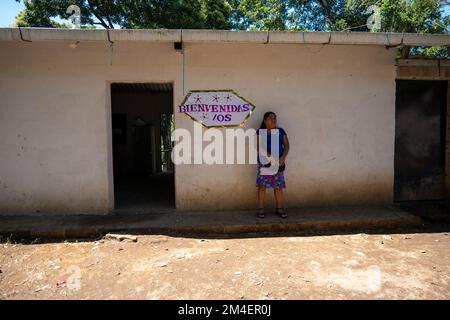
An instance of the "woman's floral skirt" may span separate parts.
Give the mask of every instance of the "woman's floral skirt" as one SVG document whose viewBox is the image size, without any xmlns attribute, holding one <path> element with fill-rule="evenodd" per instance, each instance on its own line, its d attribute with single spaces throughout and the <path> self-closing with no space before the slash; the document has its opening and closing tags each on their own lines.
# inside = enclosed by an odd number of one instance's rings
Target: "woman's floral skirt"
<svg viewBox="0 0 450 320">
<path fill-rule="evenodd" d="M 284 172 L 278 172 L 277 174 L 273 175 L 261 175 L 260 169 L 262 168 L 262 164 L 258 164 L 257 176 L 256 181 L 256 187 L 259 188 L 275 188 L 273 189 L 280 188 L 286 188 L 286 186 Z"/>
</svg>

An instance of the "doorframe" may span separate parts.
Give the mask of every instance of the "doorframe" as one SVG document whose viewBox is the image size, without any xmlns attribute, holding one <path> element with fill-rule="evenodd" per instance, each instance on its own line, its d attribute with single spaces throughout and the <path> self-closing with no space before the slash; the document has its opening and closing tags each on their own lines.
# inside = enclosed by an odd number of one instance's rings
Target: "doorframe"
<svg viewBox="0 0 450 320">
<path fill-rule="evenodd" d="M 113 146 L 112 139 L 113 135 L 112 128 L 112 90 L 111 85 L 117 83 L 144 83 L 167 84 L 171 84 L 172 86 L 173 114 L 175 115 L 176 106 L 175 83 L 174 79 L 170 81 L 158 80 L 135 80 L 137 81 L 129 80 L 107 80 L 106 83 L 106 121 L 107 135 L 106 139 L 107 153 L 107 169 L 108 191 L 108 214 L 113 214 L 115 210 L 115 202 L 113 165 Z M 176 169 L 174 165 L 174 201 L 175 211 L 177 208 L 177 196 Z M 176 128 L 176 118 L 174 115 L 174 131 Z"/>
<path fill-rule="evenodd" d="M 445 199 L 450 201 L 450 66 L 448 59 L 440 58 L 434 58 L 430 59 L 420 58 L 408 59 L 398 58 L 395 63 L 396 69 L 396 80 L 414 80 L 447 81 L 447 103 L 445 111 L 446 115 L 445 122 L 446 120 L 445 153 L 445 169 L 444 167 L 445 175 Z"/>
</svg>

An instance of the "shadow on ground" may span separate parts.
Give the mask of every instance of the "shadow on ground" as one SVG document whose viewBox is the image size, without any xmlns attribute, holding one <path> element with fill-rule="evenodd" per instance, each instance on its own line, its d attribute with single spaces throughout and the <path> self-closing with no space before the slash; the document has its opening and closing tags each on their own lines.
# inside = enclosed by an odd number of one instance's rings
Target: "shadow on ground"
<svg viewBox="0 0 450 320">
<path fill-rule="evenodd" d="M 318 228 L 306 228 L 302 230 L 295 231 L 283 230 L 248 232 L 221 232 L 195 231 L 195 232 L 171 230 L 166 228 L 149 227 L 141 228 L 135 226 L 131 229 L 120 229 L 120 226 L 109 233 L 123 234 L 127 234 L 139 236 L 150 235 L 163 235 L 176 238 L 209 239 L 235 239 L 258 238 L 291 237 L 309 237 L 316 236 L 349 235 L 362 233 L 375 235 L 392 234 L 433 233 L 441 233 L 450 232 L 450 203 L 447 201 L 413 201 L 408 202 L 395 203 L 393 208 L 401 210 L 421 219 L 422 222 L 418 224 L 404 227 L 398 224 L 394 227 L 377 227 L 374 223 L 374 227 L 367 228 L 351 226 L 343 228 L 322 229 Z M 44 238 L 14 234 L 0 236 L 0 243 L 6 243 L 4 242 L 27 244 L 46 243 L 79 242 L 89 242 L 98 240 L 104 237 L 109 232 L 105 231 L 99 231 L 94 234 L 90 234 L 86 236 L 78 236 L 74 234 L 70 236 L 53 238 L 48 236 Z M 126 220 L 127 223 L 137 223 L 144 218 L 147 219 L 152 218 L 143 214 L 136 214 L 128 216 L 117 216 L 117 221 Z M 266 218 L 270 223 L 282 225 L 286 220 L 280 218 L 270 217 Z M 260 224 L 265 222 L 255 218 L 254 224 Z M 92 224 L 103 217 L 93 217 Z"/>
</svg>

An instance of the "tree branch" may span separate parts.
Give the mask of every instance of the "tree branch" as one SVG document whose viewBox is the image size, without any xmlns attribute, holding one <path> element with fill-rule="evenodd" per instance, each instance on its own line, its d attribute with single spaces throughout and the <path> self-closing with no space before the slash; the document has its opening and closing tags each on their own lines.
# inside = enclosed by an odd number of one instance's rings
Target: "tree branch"
<svg viewBox="0 0 450 320">
<path fill-rule="evenodd" d="M 114 27 L 114 26 L 112 22 L 110 17 L 109 16 L 109 15 L 105 17 L 107 18 L 110 28 L 113 29 Z"/>
<path fill-rule="evenodd" d="M 97 12 L 92 5 L 90 0 L 87 1 L 89 7 L 91 11 L 94 15 L 99 21 L 100 22 L 99 24 L 103 26 L 106 29 L 110 29 L 110 27 L 108 25 Z M 98 24 L 97 22 L 96 24 Z"/>
<path fill-rule="evenodd" d="M 327 0 L 317 0 L 317 1 L 322 8 L 324 10 L 325 14 L 332 25 L 336 24 L 335 23 L 335 19 L 331 10 L 328 4 Z"/>
</svg>

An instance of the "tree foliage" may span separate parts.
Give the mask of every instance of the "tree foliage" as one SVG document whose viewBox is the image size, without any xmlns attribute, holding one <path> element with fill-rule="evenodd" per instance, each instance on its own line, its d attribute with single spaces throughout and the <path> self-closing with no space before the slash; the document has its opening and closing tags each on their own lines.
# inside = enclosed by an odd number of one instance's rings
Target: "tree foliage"
<svg viewBox="0 0 450 320">
<path fill-rule="evenodd" d="M 66 11 L 70 5 L 77 5 L 81 11 L 81 24 L 86 25 L 96 25 L 106 28 L 120 27 L 125 28 L 179 28 L 194 29 L 198 28 L 229 29 L 230 25 L 231 8 L 226 0 L 121 0 L 22 0 L 25 8 L 16 19 L 16 25 L 21 26 L 46 27 L 54 27 L 59 25 L 53 18 L 67 19 L 70 15 Z"/>
</svg>

